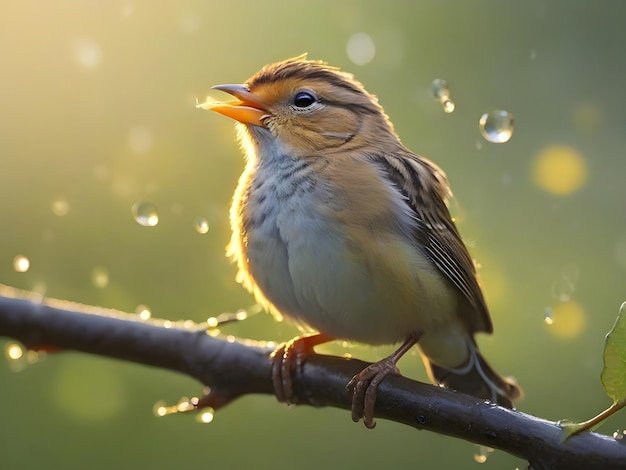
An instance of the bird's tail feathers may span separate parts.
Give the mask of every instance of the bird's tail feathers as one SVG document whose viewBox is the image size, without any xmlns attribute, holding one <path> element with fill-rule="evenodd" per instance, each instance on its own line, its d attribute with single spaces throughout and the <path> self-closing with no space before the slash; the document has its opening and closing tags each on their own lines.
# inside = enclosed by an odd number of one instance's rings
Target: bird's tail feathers
<svg viewBox="0 0 626 470">
<path fill-rule="evenodd" d="M 464 366 L 452 369 L 446 369 L 426 360 L 430 378 L 433 382 L 464 393 L 488 400 L 499 405 L 509 408 L 513 408 L 513 401 L 522 397 L 522 391 L 514 379 L 502 377 L 496 372 L 492 368 L 482 356 L 473 342 L 469 344 L 470 350 L 470 358 Z"/>
</svg>

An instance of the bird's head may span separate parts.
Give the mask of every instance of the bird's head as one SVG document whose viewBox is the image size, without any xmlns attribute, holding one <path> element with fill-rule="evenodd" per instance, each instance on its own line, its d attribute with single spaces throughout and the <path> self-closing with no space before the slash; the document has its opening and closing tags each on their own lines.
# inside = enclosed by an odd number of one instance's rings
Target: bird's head
<svg viewBox="0 0 626 470">
<path fill-rule="evenodd" d="M 398 143 L 397 137 L 376 97 L 368 93 L 352 75 L 319 61 L 307 60 L 305 55 L 265 66 L 242 85 L 219 85 L 212 88 L 232 94 L 238 100 L 226 102 L 208 101 L 197 106 L 212 110 L 237 120 L 243 139 L 250 138 L 254 146 L 277 145 L 288 154 L 295 157 L 309 156 L 321 151 L 327 154 L 337 151 L 342 152 L 368 145 L 369 149 Z"/>
</svg>

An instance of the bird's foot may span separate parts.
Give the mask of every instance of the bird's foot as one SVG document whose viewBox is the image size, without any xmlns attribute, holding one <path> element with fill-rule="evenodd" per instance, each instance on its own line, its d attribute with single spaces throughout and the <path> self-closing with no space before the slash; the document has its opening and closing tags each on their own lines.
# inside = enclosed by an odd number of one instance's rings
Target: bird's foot
<svg viewBox="0 0 626 470">
<path fill-rule="evenodd" d="M 280 402 L 284 402 L 291 404 L 297 401 L 293 386 L 293 375 L 301 370 L 304 360 L 310 355 L 315 354 L 314 350 L 314 346 L 334 340 L 330 337 L 322 334 L 312 334 L 312 335 L 297 337 L 289 341 L 281 346 L 272 353 L 270 357 L 272 367 L 271 372 L 275 395 Z"/>
<path fill-rule="evenodd" d="M 421 330 L 419 330 L 407 338 L 401 346 L 389 356 L 380 361 L 370 365 L 352 378 L 346 387 L 349 393 L 352 397 L 352 403 L 351 408 L 353 421 L 356 422 L 363 418 L 365 426 L 370 429 L 374 428 L 376 424 L 374 420 L 374 411 L 377 395 L 377 389 L 381 382 L 390 374 L 400 375 L 400 372 L 396 365 L 400 358 L 414 345 L 418 342 L 422 334 Z"/>
<path fill-rule="evenodd" d="M 365 426 L 370 429 L 374 428 L 376 424 L 374 420 L 374 411 L 377 395 L 377 389 L 380 384 L 388 375 L 393 374 L 399 375 L 400 372 L 396 365 L 396 360 L 392 357 L 388 357 L 380 361 L 370 365 L 352 378 L 346 387 L 348 391 L 352 396 L 352 421 L 357 422 L 363 417 Z"/>
</svg>

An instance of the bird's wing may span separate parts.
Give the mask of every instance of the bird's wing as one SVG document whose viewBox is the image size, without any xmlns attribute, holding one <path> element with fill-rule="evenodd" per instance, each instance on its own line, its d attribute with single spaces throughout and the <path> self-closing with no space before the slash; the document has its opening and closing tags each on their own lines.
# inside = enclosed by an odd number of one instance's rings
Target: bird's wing
<svg viewBox="0 0 626 470">
<path fill-rule="evenodd" d="M 391 182 L 406 197 L 406 202 L 416 214 L 418 224 L 413 233 L 418 245 L 435 265 L 459 290 L 473 308 L 465 309 L 465 317 L 472 331 L 492 332 L 492 325 L 487 306 L 477 279 L 475 265 L 449 213 L 447 201 L 451 194 L 445 173 L 429 160 L 413 155 L 407 151 L 391 155 L 372 157 L 379 164 Z"/>
</svg>

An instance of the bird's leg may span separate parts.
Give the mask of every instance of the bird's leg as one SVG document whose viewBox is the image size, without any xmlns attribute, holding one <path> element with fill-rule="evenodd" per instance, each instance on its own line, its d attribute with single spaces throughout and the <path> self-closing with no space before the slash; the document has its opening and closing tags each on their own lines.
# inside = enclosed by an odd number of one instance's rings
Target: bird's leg
<svg viewBox="0 0 626 470">
<path fill-rule="evenodd" d="M 411 347 L 418 343 L 422 333 L 418 332 L 409 337 L 398 349 L 389 356 L 377 362 L 370 365 L 352 378 L 346 387 L 348 391 L 352 396 L 352 418 L 354 422 L 358 422 L 362 417 L 366 427 L 371 429 L 375 427 L 374 414 L 374 408 L 376 401 L 378 385 L 390 374 L 400 374 L 396 364 L 405 353 L 409 351 Z"/>
<path fill-rule="evenodd" d="M 307 356 L 314 354 L 314 346 L 335 340 L 334 338 L 323 334 L 318 333 L 305 336 L 296 337 L 281 346 L 271 354 L 270 358 L 272 365 L 272 378 L 274 389 L 274 393 L 279 401 L 289 403 L 293 403 L 295 398 L 293 387 L 292 376 L 296 371 L 301 369 L 303 363 Z"/>
</svg>

